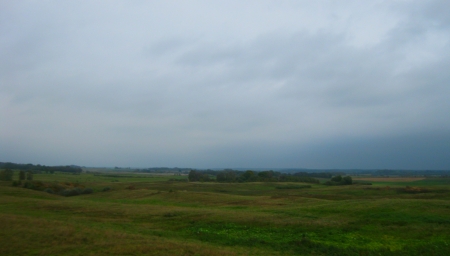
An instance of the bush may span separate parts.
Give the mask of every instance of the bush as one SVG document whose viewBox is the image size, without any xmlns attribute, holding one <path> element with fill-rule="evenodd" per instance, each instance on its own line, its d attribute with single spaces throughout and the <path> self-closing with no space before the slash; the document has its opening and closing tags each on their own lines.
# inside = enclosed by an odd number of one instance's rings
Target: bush
<svg viewBox="0 0 450 256">
<path fill-rule="evenodd" d="M 311 188 L 311 185 L 288 185 L 284 186 L 277 186 L 276 189 L 296 189 Z"/>
<path fill-rule="evenodd" d="M 24 188 L 31 189 L 35 189 L 35 187 L 34 183 L 30 181 L 26 181 L 23 186 Z"/>
<path fill-rule="evenodd" d="M 43 191 L 51 194 L 54 194 L 54 192 L 51 188 L 47 188 Z"/>
<path fill-rule="evenodd" d="M 174 178 L 172 178 L 167 181 L 176 182 L 187 182 L 190 181 L 186 178 L 180 179 Z"/>
<path fill-rule="evenodd" d="M 91 188 L 85 188 L 82 192 L 82 194 L 92 194 L 93 193 L 93 189 Z"/>
<path fill-rule="evenodd" d="M 76 196 L 82 194 L 82 190 L 79 188 L 76 188 L 72 189 L 68 189 L 60 191 L 60 193 L 59 194 L 63 196 L 69 197 L 70 196 Z"/>
<path fill-rule="evenodd" d="M 106 187 L 102 189 L 102 192 L 106 192 L 111 190 L 111 187 Z"/>
</svg>

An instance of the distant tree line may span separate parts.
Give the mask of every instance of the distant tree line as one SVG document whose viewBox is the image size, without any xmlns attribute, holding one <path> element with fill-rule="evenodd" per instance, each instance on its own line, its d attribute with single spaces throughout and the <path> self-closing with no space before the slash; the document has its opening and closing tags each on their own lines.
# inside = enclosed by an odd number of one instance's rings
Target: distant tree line
<svg viewBox="0 0 450 256">
<path fill-rule="evenodd" d="M 51 166 L 27 164 L 19 164 L 7 162 L 8 163 L 0 162 L 0 169 L 7 169 L 16 170 L 35 173 L 36 174 L 44 172 L 46 173 L 63 172 L 76 174 L 80 174 L 82 171 L 81 167 L 71 165 L 67 166 Z"/>
<path fill-rule="evenodd" d="M 134 170 L 135 172 L 144 173 L 182 173 L 186 174 L 192 169 L 188 168 L 180 168 L 176 167 L 172 168 L 166 167 L 154 167 L 152 168 L 136 169 Z M 117 170 L 117 167 L 116 168 Z"/>
<path fill-rule="evenodd" d="M 318 184 L 321 182 L 319 180 L 312 177 L 286 173 L 276 172 L 272 170 L 268 171 L 264 171 L 258 172 L 250 170 L 244 171 L 239 171 L 228 169 L 220 171 L 206 170 L 205 171 L 191 170 L 188 176 L 189 181 L 214 181 L 226 183 L 243 182 L 297 182 L 314 183 Z"/>
<path fill-rule="evenodd" d="M 382 170 L 377 170 L 372 173 L 372 176 L 405 176 L 409 177 L 414 176 L 426 176 L 424 177 L 431 176 L 444 176 L 448 177 L 450 174 L 450 170 L 398 170 L 384 169 Z"/>
<path fill-rule="evenodd" d="M 200 181 L 202 182 L 211 181 L 211 179 L 209 175 L 207 173 L 199 171 L 191 170 L 188 175 L 188 180 L 191 181 Z"/>
<path fill-rule="evenodd" d="M 295 176 L 307 177 L 324 178 L 332 178 L 333 176 L 340 175 L 345 175 L 345 173 L 341 172 L 298 172 L 291 174 Z"/>
</svg>

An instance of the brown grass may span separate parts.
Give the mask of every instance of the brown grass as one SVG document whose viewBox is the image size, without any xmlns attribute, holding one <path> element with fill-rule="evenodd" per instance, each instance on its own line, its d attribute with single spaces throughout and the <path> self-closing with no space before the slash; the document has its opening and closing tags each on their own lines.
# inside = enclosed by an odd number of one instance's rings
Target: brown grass
<svg viewBox="0 0 450 256">
<path fill-rule="evenodd" d="M 352 179 L 355 180 L 361 180 L 375 182 L 411 182 L 416 181 L 423 180 L 426 178 L 420 177 L 356 177 Z"/>
</svg>

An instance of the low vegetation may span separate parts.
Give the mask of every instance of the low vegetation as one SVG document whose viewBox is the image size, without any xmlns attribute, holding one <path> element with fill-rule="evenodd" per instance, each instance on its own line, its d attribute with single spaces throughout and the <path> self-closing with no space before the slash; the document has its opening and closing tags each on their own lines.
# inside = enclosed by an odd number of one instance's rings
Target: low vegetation
<svg viewBox="0 0 450 256">
<path fill-rule="evenodd" d="M 398 181 L 394 178 L 378 181 L 352 177 L 358 183 L 353 185 L 328 186 L 318 183 L 293 182 L 274 180 L 267 176 L 260 180 L 244 181 L 240 178 L 246 171 L 234 176 L 234 182 L 217 182 L 213 175 L 207 174 L 209 180 L 186 182 L 187 176 L 171 175 L 159 176 L 146 173 L 131 174 L 91 173 L 74 174 L 69 172 L 34 173 L 32 180 L 23 179 L 20 170 L 12 169 L 12 179 L 0 182 L 0 255 L 450 255 L 450 179 L 433 177 Z M 340 178 L 324 177 L 322 181 L 343 182 L 345 176 Z M 12 187 L 12 180 L 20 184 Z M 373 185 L 361 185 L 367 182 Z"/>
<path fill-rule="evenodd" d="M 325 185 L 352 185 L 353 183 L 352 178 L 349 176 L 342 177 L 341 175 L 337 175 L 337 176 L 332 177 L 330 181 L 325 182 Z"/>
<path fill-rule="evenodd" d="M 269 171 L 263 171 L 257 172 L 250 170 L 244 171 L 246 172 L 232 170 L 214 171 L 202 171 L 190 170 L 188 177 L 189 181 L 202 181 L 200 182 L 215 181 L 224 183 L 247 182 L 293 182 L 314 183 L 318 184 L 321 182 L 319 180 L 309 176 L 301 176 L 293 174 L 288 174 L 279 172 Z"/>
</svg>

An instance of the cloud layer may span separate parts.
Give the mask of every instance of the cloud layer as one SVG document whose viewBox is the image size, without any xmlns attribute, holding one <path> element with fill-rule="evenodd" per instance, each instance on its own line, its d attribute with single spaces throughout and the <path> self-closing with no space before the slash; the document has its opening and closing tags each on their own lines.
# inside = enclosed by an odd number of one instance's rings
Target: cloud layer
<svg viewBox="0 0 450 256">
<path fill-rule="evenodd" d="M 16 1 L 0 4 L 0 118 L 0 149 L 1 161 L 28 162 L 47 164 L 76 164 L 94 166 L 116 166 L 266 167 L 450 169 L 450 17 L 450 4 L 446 1 L 340 1 L 244 1 L 189 1 L 165 1 L 158 3 L 143 1 L 95 1 L 59 2 Z"/>
</svg>

